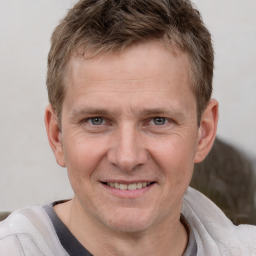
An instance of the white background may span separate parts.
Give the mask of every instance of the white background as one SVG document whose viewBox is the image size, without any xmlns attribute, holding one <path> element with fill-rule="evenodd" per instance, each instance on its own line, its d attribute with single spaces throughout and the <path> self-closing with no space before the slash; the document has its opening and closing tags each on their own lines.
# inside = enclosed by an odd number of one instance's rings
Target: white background
<svg viewBox="0 0 256 256">
<path fill-rule="evenodd" d="M 47 54 L 49 49 L 51 32 L 75 0 L 0 0 L 0 210 L 11 210 L 30 205 L 48 203 L 54 200 L 72 197 L 72 192 L 66 174 L 66 170 L 58 167 L 48 144 L 43 121 L 45 107 L 47 103 L 47 96 L 45 83 Z M 220 101 L 220 116 L 218 134 L 221 138 L 237 146 L 247 153 L 251 158 L 256 159 L 256 54 L 256 0 L 195 0 L 194 2 L 199 9 L 207 26 L 212 33 L 216 56 L 214 86 L 214 97 Z"/>
</svg>

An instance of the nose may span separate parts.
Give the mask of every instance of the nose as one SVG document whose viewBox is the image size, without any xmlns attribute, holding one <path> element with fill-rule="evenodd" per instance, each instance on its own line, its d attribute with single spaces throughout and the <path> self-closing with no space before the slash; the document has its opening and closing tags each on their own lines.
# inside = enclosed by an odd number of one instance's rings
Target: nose
<svg viewBox="0 0 256 256">
<path fill-rule="evenodd" d="M 127 125 L 119 128 L 115 135 L 113 142 L 108 153 L 108 161 L 119 168 L 120 170 L 125 171 L 130 171 L 134 170 L 138 167 L 144 165 L 146 162 L 148 157 L 146 148 L 144 146 L 142 134 L 138 131 L 131 125 Z"/>
</svg>

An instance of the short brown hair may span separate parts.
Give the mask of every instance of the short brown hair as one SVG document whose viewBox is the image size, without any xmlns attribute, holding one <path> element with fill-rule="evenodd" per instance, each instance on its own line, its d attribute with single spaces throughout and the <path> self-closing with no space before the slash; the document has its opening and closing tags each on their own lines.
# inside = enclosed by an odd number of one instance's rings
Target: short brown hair
<svg viewBox="0 0 256 256">
<path fill-rule="evenodd" d="M 188 54 L 190 61 L 190 69 L 192 76 L 193 90 L 197 100 L 197 110 L 198 122 L 200 122 L 201 115 L 211 97 L 212 89 L 213 66 L 214 56 L 210 33 L 204 25 L 199 12 L 194 7 L 189 0 L 81 0 L 68 12 L 66 16 L 54 30 L 51 41 L 51 48 L 48 57 L 47 87 L 49 100 L 59 120 L 61 116 L 62 105 L 65 94 L 64 76 L 66 67 L 72 54 L 80 48 L 85 52 L 89 49 L 94 49 L 96 53 L 103 52 L 123 50 L 132 45 L 151 40 L 162 40 L 169 45 L 175 45 L 182 51 Z"/>
</svg>

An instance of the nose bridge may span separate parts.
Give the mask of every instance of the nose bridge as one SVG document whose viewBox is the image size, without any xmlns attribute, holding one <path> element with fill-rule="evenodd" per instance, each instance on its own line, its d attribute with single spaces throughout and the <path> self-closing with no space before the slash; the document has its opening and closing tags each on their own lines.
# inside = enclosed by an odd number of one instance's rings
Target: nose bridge
<svg viewBox="0 0 256 256">
<path fill-rule="evenodd" d="M 140 132 L 136 129 L 135 125 L 131 123 L 126 123 L 119 127 L 116 135 L 115 142 L 113 145 L 112 152 L 111 162 L 116 165 L 121 169 L 127 171 L 132 170 L 136 167 L 140 165 L 144 164 L 147 159 L 147 154 L 145 149 L 143 146 L 142 140 Z"/>
</svg>

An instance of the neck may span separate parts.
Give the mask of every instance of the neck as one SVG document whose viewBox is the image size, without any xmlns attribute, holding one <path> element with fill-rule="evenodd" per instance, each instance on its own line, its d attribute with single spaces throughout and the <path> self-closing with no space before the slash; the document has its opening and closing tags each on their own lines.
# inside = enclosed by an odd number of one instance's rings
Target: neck
<svg viewBox="0 0 256 256">
<path fill-rule="evenodd" d="M 55 209 L 56 213 L 72 233 L 83 246 L 94 255 L 101 256 L 106 255 L 106 251 L 110 255 L 122 256 L 131 255 L 135 252 L 137 256 L 144 255 L 183 255 L 187 245 L 188 237 L 186 230 L 181 222 L 179 221 L 180 215 L 170 218 L 166 218 L 156 225 L 146 230 L 138 232 L 123 232 L 112 230 L 97 221 L 91 216 L 82 213 L 77 207 L 76 203 L 72 200 L 70 201 L 56 206 Z"/>
</svg>

